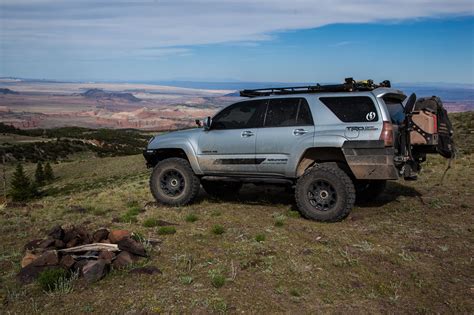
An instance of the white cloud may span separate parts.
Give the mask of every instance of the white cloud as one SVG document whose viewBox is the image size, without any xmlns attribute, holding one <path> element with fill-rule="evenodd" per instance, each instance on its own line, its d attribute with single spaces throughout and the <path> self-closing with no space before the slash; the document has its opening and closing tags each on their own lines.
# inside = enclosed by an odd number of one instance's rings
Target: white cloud
<svg viewBox="0 0 474 315">
<path fill-rule="evenodd" d="M 255 44 L 260 41 L 272 39 L 276 32 L 312 28 L 335 23 L 355 23 L 389 21 L 395 21 L 418 18 L 457 15 L 473 15 L 474 11 L 472 0 L 363 0 L 356 1 L 338 0 L 321 0 L 317 1 L 295 0 L 154 0 L 131 1 L 79 0 L 74 1 L 44 0 L 0 0 L 0 41 L 4 50 L 33 47 L 39 51 L 77 49 L 132 51 L 133 54 L 150 56 L 153 52 L 142 52 L 143 47 L 156 47 L 155 56 L 162 56 L 166 54 L 188 54 L 190 51 L 176 51 L 179 47 L 205 44 L 226 43 L 250 43 Z"/>
</svg>

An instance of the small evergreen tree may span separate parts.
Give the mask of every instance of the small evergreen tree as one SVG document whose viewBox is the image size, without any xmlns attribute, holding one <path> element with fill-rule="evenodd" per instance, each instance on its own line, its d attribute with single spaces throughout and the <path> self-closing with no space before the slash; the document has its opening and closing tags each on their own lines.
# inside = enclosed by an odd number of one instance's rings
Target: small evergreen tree
<svg viewBox="0 0 474 315">
<path fill-rule="evenodd" d="M 35 181 L 38 186 L 42 186 L 44 184 L 45 180 L 45 173 L 43 169 L 43 166 L 40 160 L 37 164 L 35 174 Z"/>
<path fill-rule="evenodd" d="M 15 171 L 11 184 L 10 195 L 14 201 L 23 201 L 29 199 L 35 195 L 35 188 L 31 185 L 30 181 L 26 175 L 21 164 L 18 164 Z"/>
<path fill-rule="evenodd" d="M 45 180 L 49 182 L 53 181 L 55 177 L 51 166 L 49 162 L 48 161 L 45 165 L 44 170 L 44 176 Z"/>
</svg>

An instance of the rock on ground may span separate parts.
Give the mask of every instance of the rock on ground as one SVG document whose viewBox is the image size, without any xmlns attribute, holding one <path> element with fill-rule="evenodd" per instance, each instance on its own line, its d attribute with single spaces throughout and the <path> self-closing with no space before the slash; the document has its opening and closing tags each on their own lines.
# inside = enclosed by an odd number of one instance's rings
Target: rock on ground
<svg viewBox="0 0 474 315">
<path fill-rule="evenodd" d="M 88 263 L 87 264 L 83 266 L 82 271 L 83 276 L 86 281 L 90 283 L 98 281 L 102 279 L 107 273 L 109 268 L 109 264 L 104 260 L 102 259 L 98 259 L 100 260 L 86 262 Z"/>
<path fill-rule="evenodd" d="M 127 237 L 118 242 L 118 246 L 120 250 L 129 252 L 130 253 L 139 256 L 146 257 L 146 251 L 142 243 L 138 242 L 134 240 L 129 237 Z"/>
<path fill-rule="evenodd" d="M 122 240 L 128 237 L 130 237 L 131 233 L 129 231 L 125 230 L 113 230 L 109 233 L 108 237 L 111 243 L 116 244 L 117 244 Z"/>
<path fill-rule="evenodd" d="M 95 232 L 94 233 L 92 237 L 93 242 L 97 243 L 102 241 L 108 238 L 109 234 L 109 232 L 108 230 L 104 228 L 105 229 L 100 229 Z"/>
<path fill-rule="evenodd" d="M 114 269 L 121 269 L 125 268 L 133 263 L 136 259 L 133 255 L 125 251 L 123 251 L 119 254 L 118 254 L 114 261 L 112 265 Z"/>
</svg>

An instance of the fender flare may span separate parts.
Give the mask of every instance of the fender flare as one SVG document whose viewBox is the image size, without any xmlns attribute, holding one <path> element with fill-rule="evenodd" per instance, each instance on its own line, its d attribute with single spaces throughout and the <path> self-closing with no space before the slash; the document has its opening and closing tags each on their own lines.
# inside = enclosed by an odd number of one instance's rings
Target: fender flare
<svg viewBox="0 0 474 315">
<path fill-rule="evenodd" d="M 197 158 L 196 152 L 190 142 L 186 140 L 176 141 L 176 139 L 160 139 L 157 141 L 152 141 L 148 146 L 147 150 L 145 150 L 148 154 L 152 154 L 161 149 L 178 149 L 183 150 L 193 170 L 196 175 L 202 175 L 203 173 L 200 168 Z"/>
</svg>

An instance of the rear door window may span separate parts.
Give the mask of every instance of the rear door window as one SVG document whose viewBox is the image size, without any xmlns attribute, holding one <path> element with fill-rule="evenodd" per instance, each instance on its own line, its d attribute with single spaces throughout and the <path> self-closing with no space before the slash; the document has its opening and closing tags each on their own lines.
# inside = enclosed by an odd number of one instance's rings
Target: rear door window
<svg viewBox="0 0 474 315">
<path fill-rule="evenodd" d="M 278 98 L 269 100 L 264 127 L 279 127 L 296 126 L 313 125 L 313 121 L 307 101 L 303 98 Z"/>
<path fill-rule="evenodd" d="M 213 118 L 212 125 L 212 129 L 216 129 L 220 130 L 225 129 L 235 129 L 254 128 L 261 127 L 263 123 L 263 116 L 266 106 L 267 100 L 253 100 L 251 101 L 245 101 L 234 104 L 224 109 Z"/>
<path fill-rule="evenodd" d="M 373 101 L 370 97 L 364 96 L 352 96 L 350 97 L 321 97 L 320 101 L 328 107 L 341 121 L 346 122 L 369 122 L 378 121 L 379 119 L 375 105 Z"/>
</svg>

